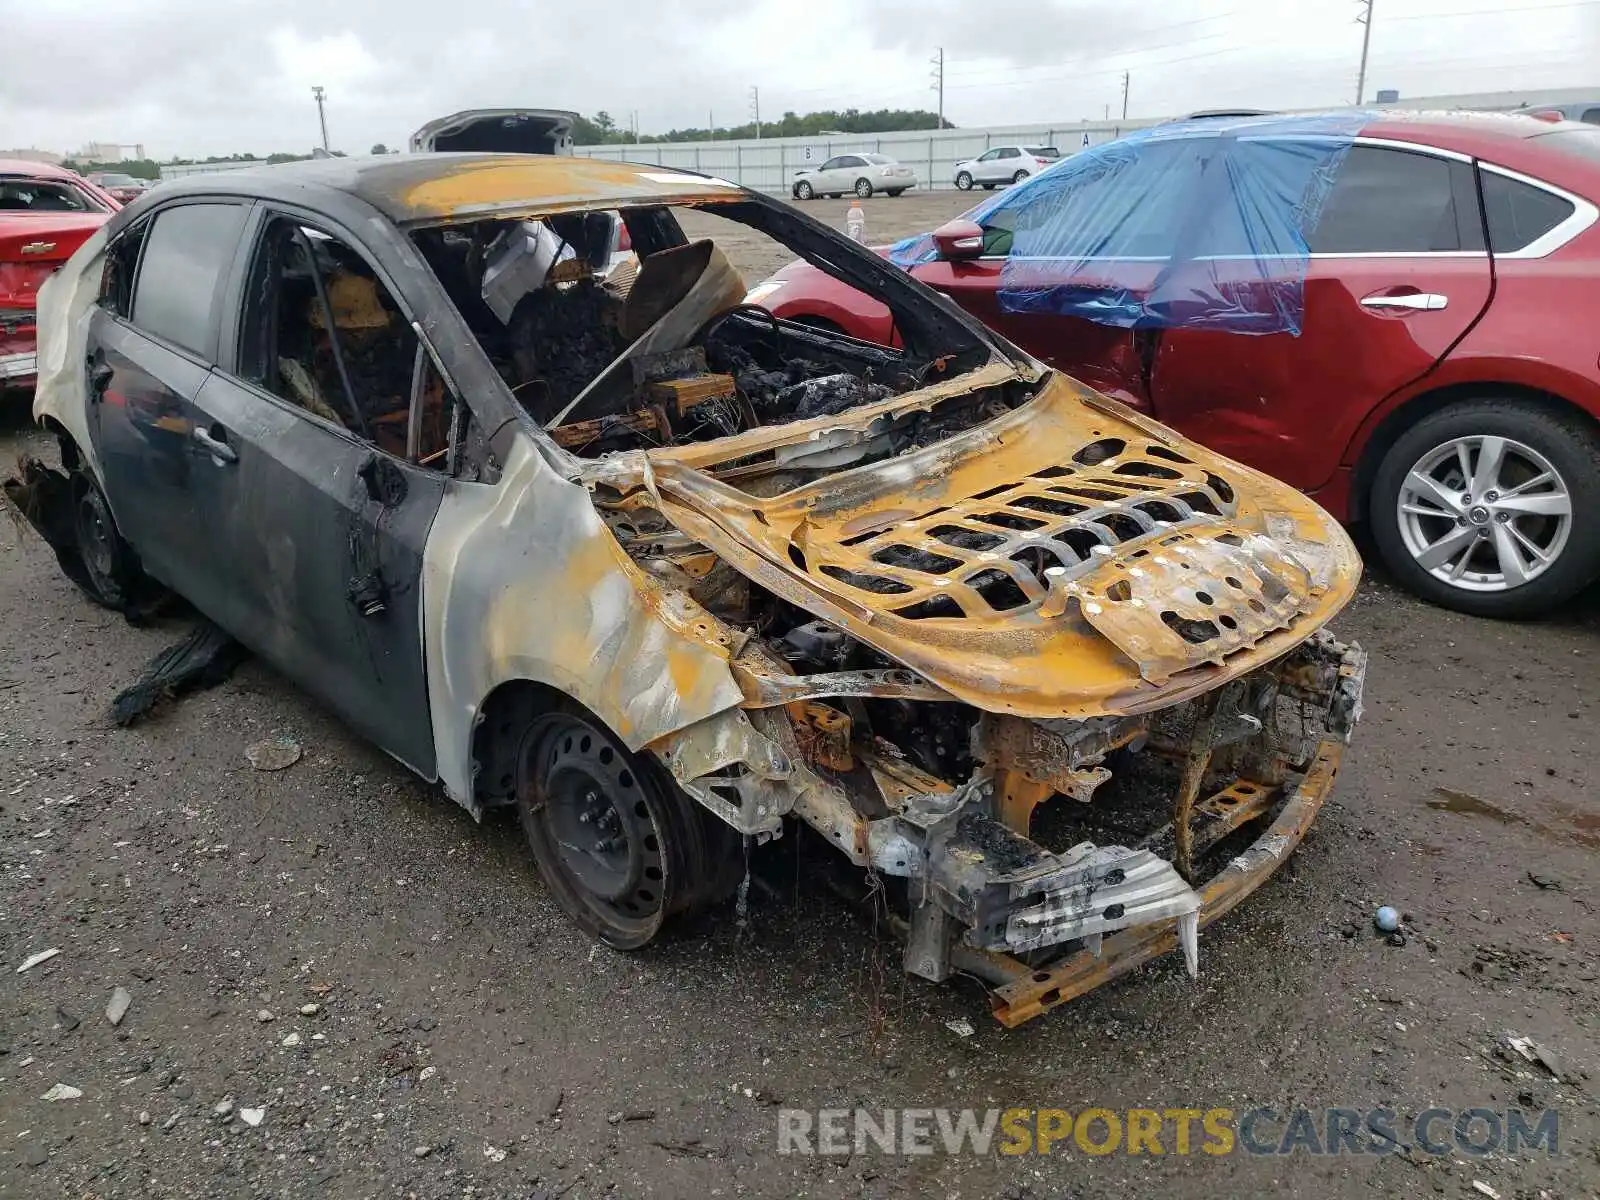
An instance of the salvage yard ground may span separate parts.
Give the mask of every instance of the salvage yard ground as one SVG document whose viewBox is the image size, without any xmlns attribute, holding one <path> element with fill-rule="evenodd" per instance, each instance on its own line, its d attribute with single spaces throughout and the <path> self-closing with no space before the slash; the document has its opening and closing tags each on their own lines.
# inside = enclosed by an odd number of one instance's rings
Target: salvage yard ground
<svg viewBox="0 0 1600 1200">
<path fill-rule="evenodd" d="M 1286 1185 L 1324 1196 L 1415 1195 L 1585 1196 L 1600 1191 L 1600 872 L 1600 594 L 1541 624 L 1493 624 L 1431 608 L 1370 577 L 1333 629 L 1370 650 L 1367 711 L 1328 808 L 1287 868 L 1201 939 L 1198 983 L 1168 958 L 1010 1033 L 990 1021 L 975 984 L 928 985 L 901 975 L 893 947 L 810 877 L 798 838 L 759 851 L 745 919 L 730 905 L 643 955 L 620 955 L 585 941 L 541 890 L 515 820 L 499 814 L 480 827 L 258 663 L 128 731 L 106 721 L 110 698 L 187 627 L 179 620 L 139 629 L 82 601 L 32 532 L 0 526 L 0 1195 L 1028 1197 L 1247 1194 Z M 1067 1140 L 1046 1157 L 778 1157 L 779 1108 L 1289 1108 L 1553 1108 L 1560 1120 L 1560 1154 L 1284 1158 L 1088 1155 Z M 927 229 L 971 204 L 971 196 L 917 195 L 866 202 L 868 239 L 878 242 Z M 0 461 L 48 448 L 15 404 L 0 417 Z M 252 769 L 244 748 L 279 733 L 303 747 L 301 761 L 275 774 Z M 751 284 L 777 266 L 754 241 L 723 244 Z M 1506 1050 L 1507 1034 L 1528 1035 L 1556 1057 L 1564 1080 Z M 1400 946 L 1376 936 L 1369 918 L 1380 902 L 1406 913 Z M 848 200 L 811 202 L 804 210 L 842 228 Z M 117 986 L 133 998 L 119 1026 L 103 1016 Z M 61 954 L 18 975 L 24 959 L 53 947 Z M 44 1101 L 57 1083 L 83 1095 Z"/>
</svg>

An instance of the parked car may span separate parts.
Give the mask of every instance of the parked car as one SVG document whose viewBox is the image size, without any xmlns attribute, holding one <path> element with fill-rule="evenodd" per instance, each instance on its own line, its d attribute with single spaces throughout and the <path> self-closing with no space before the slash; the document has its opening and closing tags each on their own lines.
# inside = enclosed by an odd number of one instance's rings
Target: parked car
<svg viewBox="0 0 1600 1200">
<path fill-rule="evenodd" d="M 410 148 L 413 152 L 451 151 L 475 151 L 499 153 L 528 153 L 572 155 L 572 133 L 579 116 L 575 111 L 531 108 L 501 108 L 468 110 L 430 121 L 411 135 Z"/>
<path fill-rule="evenodd" d="M 957 163 L 954 169 L 953 180 L 957 188 L 964 191 L 980 185 L 989 191 L 1001 184 L 1019 183 L 1052 165 L 1061 158 L 1058 148 L 1051 146 L 1031 146 L 1011 145 L 992 148 L 976 158 Z"/>
<path fill-rule="evenodd" d="M 29 161 L 0 159 L 0 391 L 32 388 L 35 374 L 35 308 L 38 289 L 119 206 L 115 198 L 66 168 Z"/>
<path fill-rule="evenodd" d="M 914 170 L 885 155 L 873 153 L 838 155 L 828 159 L 819 168 L 807 168 L 796 172 L 791 191 L 795 199 L 808 200 L 825 195 L 835 199 L 849 192 L 866 199 L 881 191 L 894 198 L 916 186 L 917 178 Z"/>
<path fill-rule="evenodd" d="M 645 945 L 668 918 L 727 896 L 745 870 L 744 838 L 765 840 L 802 821 L 852 864 L 884 878 L 909 934 L 907 969 L 936 981 L 962 970 L 992 983 L 999 1019 L 1017 1024 L 1175 945 L 1194 967 L 1197 932 L 1281 866 L 1327 796 L 1360 705 L 1363 657 L 1323 628 L 1354 594 L 1360 563 L 1344 530 L 1296 491 L 1223 458 L 1026 356 L 877 256 L 777 201 L 718 179 L 643 165 L 531 155 L 422 154 L 303 162 L 175 181 L 112 219 L 44 290 L 38 418 L 59 437 L 61 469 L 30 459 L 6 488 L 89 598 L 117 607 L 167 587 L 475 814 L 515 805 L 550 893 L 581 927 L 618 948 Z M 774 239 L 889 306 L 900 344 L 890 350 L 776 319 L 743 305 L 746 285 L 715 241 L 684 238 L 679 212 Z M 567 271 L 542 275 L 503 320 L 483 304 L 482 248 L 536 220 L 584 251 Z M 621 211 L 642 264 L 626 294 L 588 275 L 590 216 Z M 1029 819 L 1039 803 L 1053 807 L 1048 834 Z"/>
<path fill-rule="evenodd" d="M 1255 336 L 1200 327 L 1131 328 L 1005 304 L 1002 295 L 1013 235 L 1004 207 L 979 228 L 961 219 L 935 234 L 936 252 L 909 271 L 1038 356 L 1242 462 L 1276 474 L 1346 521 L 1365 521 L 1396 580 L 1434 602 L 1480 615 L 1511 617 L 1545 612 L 1600 577 L 1600 376 L 1589 314 L 1600 309 L 1600 129 L 1510 116 L 1385 113 L 1359 127 L 1317 220 L 1301 231 L 1310 254 L 1284 266 L 1285 280 L 1303 294 L 1303 329 Z M 1108 184 L 1086 176 L 1080 186 L 1054 172 L 1038 182 L 1052 212 L 1078 214 L 1084 244 L 1107 240 L 1072 282 L 1092 297 L 1110 269 L 1120 274 L 1107 299 L 1153 287 L 1187 215 L 1207 210 L 1196 183 L 1157 178 L 1141 165 Z M 838 329 L 869 341 L 893 342 L 893 322 L 882 304 L 801 263 L 754 288 L 754 298 L 780 316 Z M 1269 118 L 1276 138 L 1325 135 L 1323 118 Z M 1135 206 L 1091 205 L 1151 189 Z M 1093 213 L 1138 213 L 1115 229 Z M 1183 137 L 1205 138 L 1209 121 L 1181 127 Z"/>
<path fill-rule="evenodd" d="M 1570 120 L 1593 125 L 1600 125 L 1600 99 L 1557 105 L 1532 106 L 1517 110 L 1518 114 L 1531 116 L 1549 122 L 1557 122 Z"/>
<path fill-rule="evenodd" d="M 150 182 L 128 174 L 116 172 L 94 172 L 85 177 L 92 183 L 106 191 L 120 202 L 125 204 L 140 197 L 150 186 Z"/>
</svg>

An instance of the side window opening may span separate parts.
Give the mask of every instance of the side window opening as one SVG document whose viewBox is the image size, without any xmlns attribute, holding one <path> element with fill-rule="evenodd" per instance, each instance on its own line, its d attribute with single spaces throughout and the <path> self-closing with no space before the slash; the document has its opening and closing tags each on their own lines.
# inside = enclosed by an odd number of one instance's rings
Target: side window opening
<svg viewBox="0 0 1600 1200">
<path fill-rule="evenodd" d="M 131 318 L 134 282 L 140 254 L 149 225 L 147 221 L 125 230 L 107 250 L 104 259 L 98 303 L 102 308 L 124 318 Z"/>
<path fill-rule="evenodd" d="M 276 218 L 266 228 L 248 278 L 239 366 L 240 376 L 313 415 L 350 432 L 396 458 L 454 474 L 460 465 L 451 451 L 462 441 L 467 412 L 446 386 L 425 346 L 382 280 L 360 254 L 321 229 L 289 218 Z"/>
</svg>

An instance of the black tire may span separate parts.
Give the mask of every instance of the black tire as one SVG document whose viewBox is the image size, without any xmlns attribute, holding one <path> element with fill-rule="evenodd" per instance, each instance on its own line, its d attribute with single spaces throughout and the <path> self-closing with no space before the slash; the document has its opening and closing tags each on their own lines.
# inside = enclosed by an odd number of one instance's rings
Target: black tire
<svg viewBox="0 0 1600 1200">
<path fill-rule="evenodd" d="M 1373 477 L 1367 513 L 1373 539 L 1396 580 L 1415 594 L 1442 606 L 1482 617 L 1513 618 L 1539 615 L 1568 600 L 1600 576 L 1600 433 L 1582 417 L 1519 398 L 1486 396 L 1433 412 L 1403 432 L 1382 458 Z M 1569 499 L 1571 525 L 1553 563 L 1524 583 L 1499 590 L 1474 590 L 1439 578 L 1418 560 L 1401 527 L 1400 492 L 1412 470 L 1457 438 L 1506 438 L 1538 454 L 1550 465 Z M 1501 516 L 1481 496 L 1463 509 L 1454 524 L 1465 531 L 1483 520 L 1490 551 L 1495 538 L 1493 521 Z M 1417 524 L 1430 538 L 1454 535 L 1449 519 L 1428 517 Z M 1537 544 L 1554 526 L 1539 524 L 1559 517 L 1518 518 L 1516 528 L 1523 531 L 1522 519 L 1534 522 L 1526 531 Z M 1512 448 L 1506 456 L 1507 471 L 1527 462 Z"/>
<path fill-rule="evenodd" d="M 996 185 L 993 183 L 984 183 L 982 186 L 984 190 L 994 190 Z"/>
<path fill-rule="evenodd" d="M 853 191 L 856 196 L 863 199 L 871 197 L 874 192 L 873 185 L 865 178 L 861 178 L 856 181 Z"/>
<path fill-rule="evenodd" d="M 902 189 L 890 189 L 886 190 L 886 195 L 891 198 L 896 198 L 904 194 L 905 189 L 901 188 Z"/>
<path fill-rule="evenodd" d="M 829 193 L 828 198 L 836 200 L 841 198 L 842 193 Z"/>
<path fill-rule="evenodd" d="M 730 867 L 740 862 L 738 834 L 683 793 L 653 756 L 635 756 L 595 717 L 571 702 L 540 714 L 529 722 L 518 747 L 515 789 L 518 808 L 540 875 L 562 909 L 585 933 L 615 948 L 629 951 L 647 945 L 669 919 L 723 899 L 730 887 Z"/>
<path fill-rule="evenodd" d="M 968 191 L 972 189 L 974 182 L 970 172 L 962 171 L 955 177 L 955 185 L 959 190 Z"/>
<path fill-rule="evenodd" d="M 88 598 L 99 605 L 124 613 L 130 612 L 147 599 L 154 586 L 140 567 L 136 553 L 120 534 L 108 504 L 98 484 L 87 471 L 80 470 L 73 475 L 73 532 L 82 573 L 68 573 Z"/>
<path fill-rule="evenodd" d="M 814 190 L 809 182 L 802 181 L 796 185 L 794 192 L 795 198 L 803 201 L 808 201 L 814 198 Z"/>
<path fill-rule="evenodd" d="M 1014 185 L 1022 182 L 1031 176 L 1027 170 L 1019 170 L 1012 176 L 1011 183 Z"/>
</svg>

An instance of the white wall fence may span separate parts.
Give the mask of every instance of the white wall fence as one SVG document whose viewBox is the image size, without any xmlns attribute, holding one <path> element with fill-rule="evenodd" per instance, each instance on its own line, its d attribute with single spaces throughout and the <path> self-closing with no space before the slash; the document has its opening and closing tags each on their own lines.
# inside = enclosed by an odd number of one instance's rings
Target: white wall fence
<svg viewBox="0 0 1600 1200">
<path fill-rule="evenodd" d="M 904 131 L 876 134 L 752 139 L 576 147 L 579 156 L 655 164 L 716 175 L 756 190 L 788 195 L 796 172 L 807 167 L 817 167 L 836 154 L 882 153 L 916 170 L 919 188 L 953 189 L 954 165 L 999 145 L 1056 146 L 1065 157 L 1091 145 L 1107 142 L 1154 121 L 1127 121 L 928 131 Z"/>
</svg>

